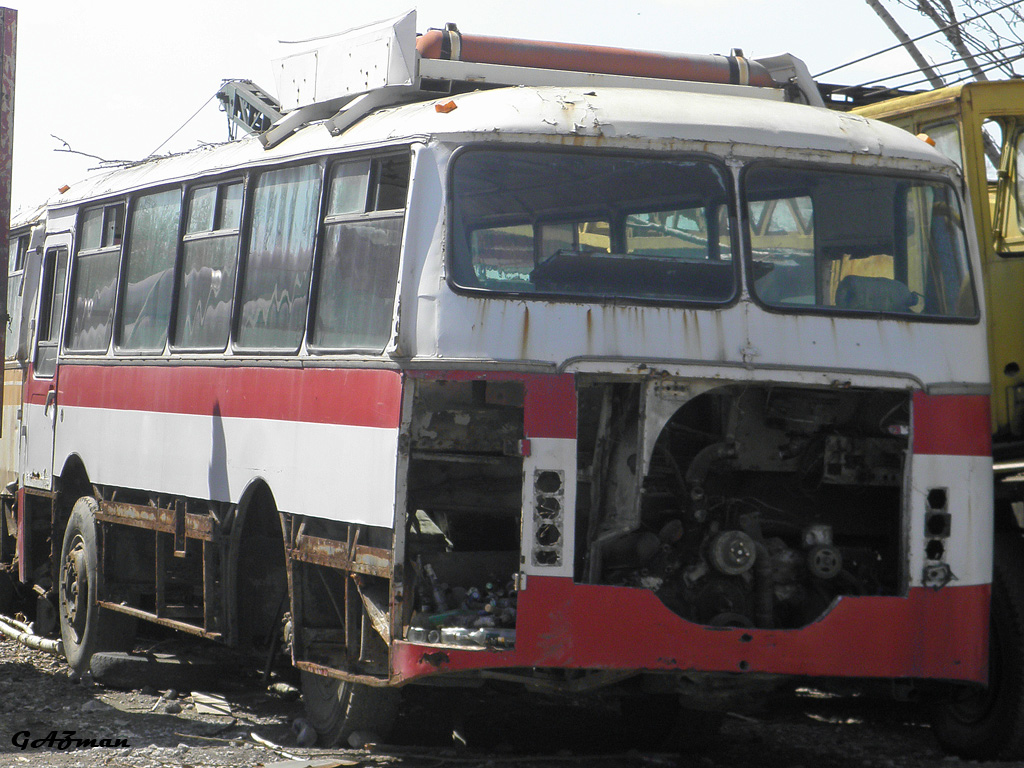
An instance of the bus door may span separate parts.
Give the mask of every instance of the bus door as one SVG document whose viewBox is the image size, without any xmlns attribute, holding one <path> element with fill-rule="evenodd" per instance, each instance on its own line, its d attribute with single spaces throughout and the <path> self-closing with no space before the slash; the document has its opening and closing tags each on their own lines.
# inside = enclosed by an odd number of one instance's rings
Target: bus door
<svg viewBox="0 0 1024 768">
<path fill-rule="evenodd" d="M 21 462 L 24 486 L 51 491 L 55 424 L 57 415 L 57 358 L 67 276 L 70 236 L 65 234 L 47 238 L 40 275 L 40 283 L 30 372 L 26 383 L 23 420 L 24 427 L 21 438 Z"/>
</svg>

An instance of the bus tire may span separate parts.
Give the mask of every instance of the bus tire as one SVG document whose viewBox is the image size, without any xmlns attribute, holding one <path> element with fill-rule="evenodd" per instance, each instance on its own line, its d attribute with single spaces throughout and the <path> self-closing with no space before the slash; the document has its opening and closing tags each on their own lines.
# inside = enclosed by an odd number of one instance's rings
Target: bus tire
<svg viewBox="0 0 1024 768">
<path fill-rule="evenodd" d="M 301 691 L 307 719 L 317 732 L 319 745 L 326 747 L 341 746 L 347 747 L 349 738 L 354 733 L 359 733 L 363 742 L 388 738 L 398 716 L 400 692 L 395 688 L 368 686 L 301 671 Z"/>
<path fill-rule="evenodd" d="M 942 748 L 949 753 L 966 759 L 983 760 L 999 759 L 1006 760 L 1024 757 L 1024 543 L 1016 533 L 1000 532 L 995 543 L 990 632 L 990 685 L 982 690 L 971 688 L 936 705 L 932 711 L 932 729 Z"/>
<path fill-rule="evenodd" d="M 66 660 L 73 671 L 81 675 L 88 670 L 92 655 L 99 651 L 129 650 L 134 639 L 136 622 L 133 617 L 105 609 L 97 605 L 98 547 L 97 501 L 91 497 L 85 496 L 78 499 L 73 506 L 64 534 L 58 573 L 58 609 L 60 628 Z"/>
</svg>

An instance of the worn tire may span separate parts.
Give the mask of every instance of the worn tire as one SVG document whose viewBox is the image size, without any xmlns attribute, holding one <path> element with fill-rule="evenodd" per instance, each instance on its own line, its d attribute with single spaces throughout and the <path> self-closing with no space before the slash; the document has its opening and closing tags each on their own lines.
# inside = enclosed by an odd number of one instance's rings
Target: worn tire
<svg viewBox="0 0 1024 768">
<path fill-rule="evenodd" d="M 135 635 L 136 620 L 126 615 L 104 609 L 97 605 L 98 545 L 97 501 L 91 497 L 82 497 L 74 504 L 64 535 L 58 574 L 58 611 L 61 635 L 68 665 L 77 673 L 82 674 L 88 670 L 92 655 L 99 651 L 129 650 Z"/>
<path fill-rule="evenodd" d="M 984 690 L 968 689 L 935 706 L 932 712 L 932 726 L 935 736 L 945 751 L 967 759 L 984 760 L 998 759 L 1006 760 L 1024 757 L 1024 544 L 1016 533 L 1002 533 L 995 543 L 990 636 L 990 685 Z"/>
<path fill-rule="evenodd" d="M 389 735 L 397 719 L 401 692 L 393 688 L 368 686 L 344 681 L 303 671 L 301 675 L 302 696 L 307 718 L 317 733 L 320 746 L 331 747 L 340 744 L 347 748 L 349 736 L 355 732 L 362 732 L 383 739 Z"/>
</svg>

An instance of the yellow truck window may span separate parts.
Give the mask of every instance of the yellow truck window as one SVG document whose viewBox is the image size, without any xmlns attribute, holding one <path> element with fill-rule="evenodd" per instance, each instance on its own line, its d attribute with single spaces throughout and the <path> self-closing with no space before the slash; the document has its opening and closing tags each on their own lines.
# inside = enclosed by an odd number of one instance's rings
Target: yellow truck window
<svg viewBox="0 0 1024 768">
<path fill-rule="evenodd" d="M 1024 164 L 1024 133 L 1017 137 L 1015 149 L 1015 156 L 1014 167 L 1016 170 L 1014 188 L 1014 193 L 1016 202 L 1018 229 L 1024 232 L 1024 176 L 1020 171 Z"/>
</svg>

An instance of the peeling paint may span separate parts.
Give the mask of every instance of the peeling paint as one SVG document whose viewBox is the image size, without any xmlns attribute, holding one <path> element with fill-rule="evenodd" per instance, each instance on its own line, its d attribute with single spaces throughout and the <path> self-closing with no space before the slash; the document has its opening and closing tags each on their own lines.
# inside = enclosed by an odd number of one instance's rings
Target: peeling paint
<svg viewBox="0 0 1024 768">
<path fill-rule="evenodd" d="M 438 669 L 450 663 L 450 658 L 448 654 L 442 651 L 436 651 L 438 652 L 425 653 L 421 655 L 420 660 L 421 663 L 426 664 Z"/>
</svg>

